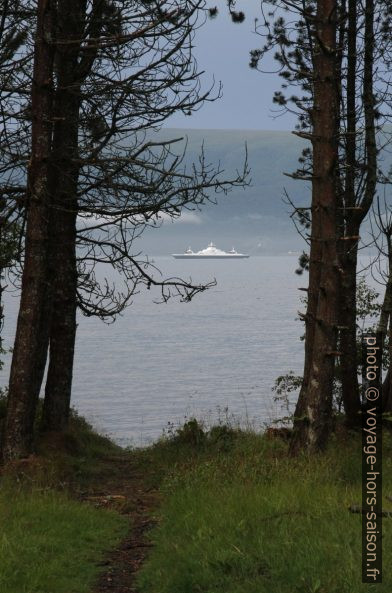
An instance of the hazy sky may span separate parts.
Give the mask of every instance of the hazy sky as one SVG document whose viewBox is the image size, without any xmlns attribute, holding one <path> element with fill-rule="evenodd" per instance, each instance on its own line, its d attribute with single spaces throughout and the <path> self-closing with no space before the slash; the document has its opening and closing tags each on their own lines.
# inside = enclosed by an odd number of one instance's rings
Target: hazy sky
<svg viewBox="0 0 392 593">
<path fill-rule="evenodd" d="M 249 51 L 262 46 L 262 39 L 254 33 L 254 18 L 260 16 L 259 0 L 237 0 L 236 10 L 244 10 L 247 19 L 241 24 L 233 24 L 226 8 L 226 0 L 211 0 L 211 6 L 217 5 L 219 9 L 218 17 L 209 21 L 195 33 L 195 53 L 200 69 L 206 72 L 204 78 L 206 85 L 215 77 L 216 81 L 221 81 L 223 85 L 223 98 L 213 103 L 206 103 L 200 111 L 190 116 L 176 115 L 166 122 L 168 127 L 196 128 L 218 128 L 272 130 L 291 130 L 295 123 L 291 115 L 276 117 L 272 100 L 274 91 L 279 89 L 282 79 L 276 74 L 262 74 L 249 68 Z M 276 65 L 271 57 L 265 64 L 266 69 L 274 70 Z"/>
</svg>

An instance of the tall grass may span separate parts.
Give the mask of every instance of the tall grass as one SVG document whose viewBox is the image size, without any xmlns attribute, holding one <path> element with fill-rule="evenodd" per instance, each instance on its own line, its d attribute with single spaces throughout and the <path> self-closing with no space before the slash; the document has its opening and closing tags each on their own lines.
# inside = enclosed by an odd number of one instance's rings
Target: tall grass
<svg viewBox="0 0 392 593">
<path fill-rule="evenodd" d="M 48 435 L 37 442 L 37 455 L 27 460 L 11 464 L 3 469 L 0 484 L 0 593 L 85 593 L 90 592 L 100 569 L 99 565 L 106 553 L 120 542 L 129 528 L 129 521 L 117 512 L 95 508 L 87 503 L 75 500 L 75 494 L 84 488 L 94 488 L 96 483 L 107 484 L 106 474 L 110 472 L 110 463 L 104 459 L 114 453 L 118 454 L 119 448 L 105 438 L 95 433 L 90 425 L 83 419 L 74 414 L 68 431 L 60 435 Z"/>
<path fill-rule="evenodd" d="M 99 564 L 105 552 L 116 544 L 125 533 L 126 523 L 122 517 L 114 512 L 99 510 L 87 505 L 72 501 L 63 494 L 51 491 L 41 492 L 32 490 L 16 492 L 10 490 L 8 485 L 0 490 L 0 520 L 1 524 L 0 549 L 0 592 L 5 593 L 87 593 L 91 588 L 99 570 Z"/>
<path fill-rule="evenodd" d="M 233 431 L 230 438 L 226 434 L 226 447 L 199 445 L 199 454 L 176 466 L 164 484 L 165 498 L 162 509 L 162 522 L 152 535 L 155 546 L 139 578 L 140 592 L 145 593 L 356 593 L 362 591 L 392 592 L 392 539 L 391 520 L 384 519 L 384 581 L 382 585 L 361 585 L 361 517 L 348 511 L 349 505 L 361 502 L 361 473 L 360 440 L 355 436 L 344 440 L 336 439 L 326 454 L 312 459 L 305 457 L 294 460 L 288 458 L 285 444 L 252 434 Z M 384 455 L 384 492 L 392 492 L 391 439 L 387 440 Z"/>
</svg>

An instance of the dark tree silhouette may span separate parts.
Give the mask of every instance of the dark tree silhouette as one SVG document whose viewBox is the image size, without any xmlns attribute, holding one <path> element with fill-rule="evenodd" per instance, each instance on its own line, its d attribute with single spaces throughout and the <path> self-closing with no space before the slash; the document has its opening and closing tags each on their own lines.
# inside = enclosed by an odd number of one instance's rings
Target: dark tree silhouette
<svg viewBox="0 0 392 593">
<path fill-rule="evenodd" d="M 19 3 L 5 0 L 2 5 L 0 12 L 0 144 L 1 148 L 0 155 L 0 175 L 5 178 L 0 191 L 0 355 L 2 351 L 2 340 L 1 336 L 4 317 L 2 299 L 7 271 L 13 265 L 18 253 L 18 235 L 19 229 L 18 212 L 12 199 L 10 204 L 9 195 L 15 195 L 14 192 L 21 193 L 9 182 L 9 161 L 6 155 L 6 146 L 11 147 L 14 142 L 14 136 L 12 128 L 13 118 L 13 98 L 9 91 L 9 87 L 17 88 L 20 84 L 14 72 L 23 66 L 24 58 L 20 54 L 20 49 L 26 37 L 26 27 L 19 27 L 20 13 Z"/>
<path fill-rule="evenodd" d="M 32 445 L 33 426 L 37 395 L 31 391 L 36 380 L 35 354 L 40 347 L 40 336 L 46 321 L 43 315 L 47 284 L 48 249 L 49 231 L 48 225 L 50 201 L 47 183 L 49 172 L 49 160 L 51 144 L 52 97 L 54 46 L 50 41 L 54 33 L 54 3 L 49 0 L 39 0 L 37 10 L 36 45 L 35 44 L 33 79 L 31 95 L 32 118 L 31 137 L 31 156 L 28 168 L 27 191 L 28 211 L 27 215 L 25 259 L 22 282 L 22 293 L 11 369 L 7 415 L 4 432 L 3 453 L 5 459 L 24 456 L 30 452 Z"/>
<path fill-rule="evenodd" d="M 305 446 L 310 452 L 322 449 L 326 444 L 331 426 L 332 394 L 336 350 L 339 277 L 337 212 L 338 202 L 337 192 L 339 103 L 337 64 L 340 49 L 337 44 L 338 8 L 336 0 L 320 0 L 316 2 L 288 2 L 282 1 L 262 2 L 262 22 L 255 23 L 257 32 L 264 37 L 265 43 L 261 48 L 251 52 L 250 67 L 262 69 L 262 60 L 266 53 L 274 49 L 280 75 L 284 78 L 283 90 L 275 93 L 274 102 L 284 110 L 297 112 L 298 124 L 294 133 L 311 143 L 311 150 L 306 147 L 300 159 L 300 168 L 291 176 L 311 183 L 312 193 L 311 206 L 302 206 L 296 209 L 296 216 L 311 229 L 307 237 L 310 247 L 310 256 L 302 261 L 309 270 L 309 285 L 307 291 L 307 311 L 305 317 L 305 352 L 304 375 L 295 415 L 295 430 L 291 445 L 292 453 Z M 298 88 L 299 94 L 287 95 L 289 87 Z"/>
<path fill-rule="evenodd" d="M 255 28 L 265 39 L 264 47 L 251 52 L 250 66 L 261 70 L 263 56 L 275 48 L 280 74 L 284 80 L 282 90 L 275 92 L 274 101 L 282 110 L 297 113 L 298 121 L 295 133 L 311 143 L 311 147 L 305 148 L 299 160 L 300 166 L 290 177 L 312 183 L 312 205 L 295 206 L 288 196 L 288 201 L 293 207 L 293 219 L 310 247 L 310 257 L 303 257 L 299 271 L 309 268 L 309 286 L 307 300 L 304 379 L 295 414 L 298 433 L 305 436 L 309 422 L 308 395 L 311 391 L 312 367 L 322 368 L 314 344 L 314 337 L 323 324 L 327 327 L 326 319 L 320 316 L 319 309 L 324 300 L 326 285 L 322 280 L 325 245 L 323 214 L 326 204 L 317 203 L 316 192 L 320 195 L 319 181 L 322 177 L 317 167 L 315 128 L 328 107 L 316 103 L 316 91 L 321 77 L 319 59 L 320 52 L 329 58 L 336 96 L 332 102 L 332 84 L 329 93 L 335 112 L 330 114 L 335 123 L 334 143 L 338 153 L 328 183 L 333 179 L 335 184 L 334 197 L 337 221 L 336 234 L 336 257 L 330 260 L 338 274 L 334 281 L 338 289 L 329 299 L 331 318 L 338 334 L 337 345 L 331 333 L 330 346 L 324 352 L 332 358 L 340 356 L 339 376 L 347 422 L 352 426 L 357 424 L 360 416 L 360 402 L 357 373 L 356 324 L 356 289 L 357 259 L 360 237 L 360 228 L 369 211 L 376 194 L 377 182 L 389 182 L 389 178 L 379 170 L 378 156 L 382 147 L 390 143 L 390 133 L 385 125 L 389 119 L 390 87 L 387 75 L 390 59 L 390 10 L 384 2 L 370 1 L 359 3 L 341 0 L 329 6 L 325 14 L 327 26 L 335 25 L 334 40 L 337 49 L 329 52 L 331 46 L 321 41 L 317 13 L 321 6 L 319 2 L 295 2 L 275 1 L 262 3 L 262 17 Z M 293 440 L 292 451 L 297 450 L 304 443 L 299 436 Z M 330 401 L 330 395 L 324 390 L 323 398 Z M 332 309 L 336 303 L 338 308 L 332 316 Z M 289 93 L 294 87 L 300 92 Z"/>
<path fill-rule="evenodd" d="M 192 56 L 192 36 L 204 12 L 204 3 L 185 1 L 136 3 L 129 1 L 119 3 L 97 0 L 91 2 L 58 0 L 55 26 L 49 45 L 54 54 L 52 69 L 54 83 L 50 93 L 52 112 L 46 121 L 50 122 L 51 150 L 45 161 L 48 171 L 45 186 L 48 197 L 47 219 L 48 237 L 41 238 L 41 249 L 50 254 L 46 269 L 47 288 L 44 301 L 36 304 L 46 322 L 41 329 L 39 344 L 29 351 L 30 369 L 26 375 L 24 361 L 16 350 L 13 359 L 14 375 L 30 376 L 30 388 L 26 395 L 31 407 L 19 408 L 20 395 L 14 382 L 10 384 L 9 409 L 5 440 L 9 444 L 3 452 L 6 458 L 25 454 L 31 447 L 31 423 L 44 371 L 48 342 L 50 351 L 42 427 L 47 430 L 60 430 L 67 422 L 71 390 L 77 304 L 85 314 L 106 318 L 121 312 L 140 284 L 161 286 L 163 300 L 175 294 L 186 300 L 208 287 L 176 278 L 164 280 L 157 277 L 148 261 L 132 254 L 134 239 L 149 225 L 157 225 L 160 216 L 177 217 L 184 208 L 199 207 L 213 192 L 228 191 L 232 186 L 245 184 L 246 168 L 231 180 L 224 179 L 220 170 L 206 163 L 202 152 L 199 163 L 187 169 L 172 149 L 174 142 L 162 142 L 154 137 L 153 130 L 178 110 L 190 113 L 212 98 L 210 89 L 203 93 L 200 87 L 200 74 Z M 125 292 L 120 292 L 106 282 L 100 283 L 94 269 L 96 265 L 111 264 L 123 278 Z M 15 438 L 15 425 L 20 424 L 18 415 L 30 415 L 25 423 L 30 428 Z M 26 240 L 24 275 L 28 259 L 28 244 Z M 30 111 L 37 117 L 33 103 Z M 28 218 L 32 215 L 29 203 Z"/>
</svg>

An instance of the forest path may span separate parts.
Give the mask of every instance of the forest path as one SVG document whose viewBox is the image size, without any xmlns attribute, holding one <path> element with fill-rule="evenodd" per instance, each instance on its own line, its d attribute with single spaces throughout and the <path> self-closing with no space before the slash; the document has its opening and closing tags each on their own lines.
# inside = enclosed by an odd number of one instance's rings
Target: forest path
<svg viewBox="0 0 392 593">
<path fill-rule="evenodd" d="M 87 491 L 82 494 L 81 498 L 98 507 L 113 508 L 129 518 L 129 531 L 125 538 L 116 549 L 109 552 L 104 560 L 99 564 L 105 568 L 93 588 L 91 593 L 137 593 L 135 581 L 135 576 L 147 556 L 152 545 L 148 540 L 147 533 L 158 521 L 153 512 L 159 505 L 159 493 L 157 488 L 148 484 L 147 468 L 134 462 L 132 454 L 123 455 L 108 457 L 104 459 L 98 475 L 89 486 Z"/>
</svg>

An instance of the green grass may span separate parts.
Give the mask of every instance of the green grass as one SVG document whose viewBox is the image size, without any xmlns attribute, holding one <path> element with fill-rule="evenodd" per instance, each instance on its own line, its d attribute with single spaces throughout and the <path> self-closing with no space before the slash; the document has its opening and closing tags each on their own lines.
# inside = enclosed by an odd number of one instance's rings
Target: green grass
<svg viewBox="0 0 392 593">
<path fill-rule="evenodd" d="M 60 481 L 65 483 L 73 489 L 82 490 L 89 487 L 96 482 L 100 482 L 107 478 L 110 479 L 110 475 L 113 470 L 106 460 L 111 456 L 121 456 L 126 454 L 123 449 L 111 441 L 108 437 L 98 434 L 86 420 L 73 411 L 68 429 L 64 433 L 56 434 L 48 434 L 37 439 L 36 448 L 38 455 L 45 460 L 45 474 L 43 478 L 44 484 L 51 482 L 54 486 Z M 35 481 L 39 480 L 37 468 L 33 471 Z"/>
<path fill-rule="evenodd" d="M 85 502 L 80 502 L 76 499 L 79 492 L 97 487 L 106 488 L 111 475 L 111 466 L 106 457 L 124 453 L 106 438 L 95 433 L 90 425 L 74 413 L 68 430 L 63 435 L 51 435 L 38 439 L 36 445 L 38 454 L 27 460 L 9 465 L 4 469 L 0 484 L 0 593 L 89 593 L 99 573 L 102 569 L 99 565 L 105 555 L 119 543 L 129 529 L 129 520 L 115 511 L 95 507 Z"/>
<path fill-rule="evenodd" d="M 116 545 L 125 532 L 126 523 L 121 516 L 114 512 L 99 510 L 88 505 L 73 501 L 63 494 L 54 492 L 22 491 L 16 493 L 8 488 L 2 488 L 0 492 L 0 520 L 2 526 L 0 540 L 0 592 L 5 593 L 86 593 L 90 590 L 99 570 L 98 565 L 106 551 Z"/>
<path fill-rule="evenodd" d="M 392 592 L 392 520 L 384 519 L 384 581 L 382 585 L 361 585 L 361 517 L 348 511 L 349 505 L 361 502 L 361 473 L 360 442 L 357 437 L 335 440 L 326 454 L 314 459 L 303 457 L 294 461 L 287 458 L 285 444 L 252 434 L 234 431 L 226 436 L 224 447 L 219 441 L 194 444 L 192 453 L 190 445 L 187 457 L 175 464 L 163 487 L 165 495 L 161 511 L 162 522 L 152 535 L 155 546 L 139 577 L 140 593 L 357 593 L 361 591 Z M 384 450 L 384 493 L 392 493 L 391 443 L 389 438 Z M 162 446 L 170 457 L 170 450 L 179 446 L 174 440 Z M 385 498 L 383 508 L 389 508 Z"/>
<path fill-rule="evenodd" d="M 52 435 L 37 442 L 38 457 L 15 465 L 3 476 L 0 488 L 0 593 L 89 593 L 98 574 L 100 561 L 124 537 L 129 521 L 113 511 L 103 510 L 75 500 L 76 493 L 109 489 L 122 482 L 129 460 L 132 474 L 143 475 L 143 491 L 159 488 L 161 494 L 160 521 L 151 534 L 154 546 L 138 577 L 138 593 L 330 593 L 391 592 L 392 585 L 392 519 L 384 519 L 384 582 L 380 585 L 361 585 L 361 516 L 348 511 L 349 505 L 361 503 L 361 435 L 348 435 L 341 431 L 333 439 L 327 452 L 321 456 L 289 459 L 284 441 L 221 425 L 207 430 L 193 420 L 147 449 L 124 452 L 104 437 L 97 435 L 83 419 L 73 416 L 69 431 L 60 436 Z M 384 494 L 392 494 L 392 440 L 390 434 L 385 436 L 384 455 Z M 392 507 L 384 497 L 383 508 Z"/>
</svg>

